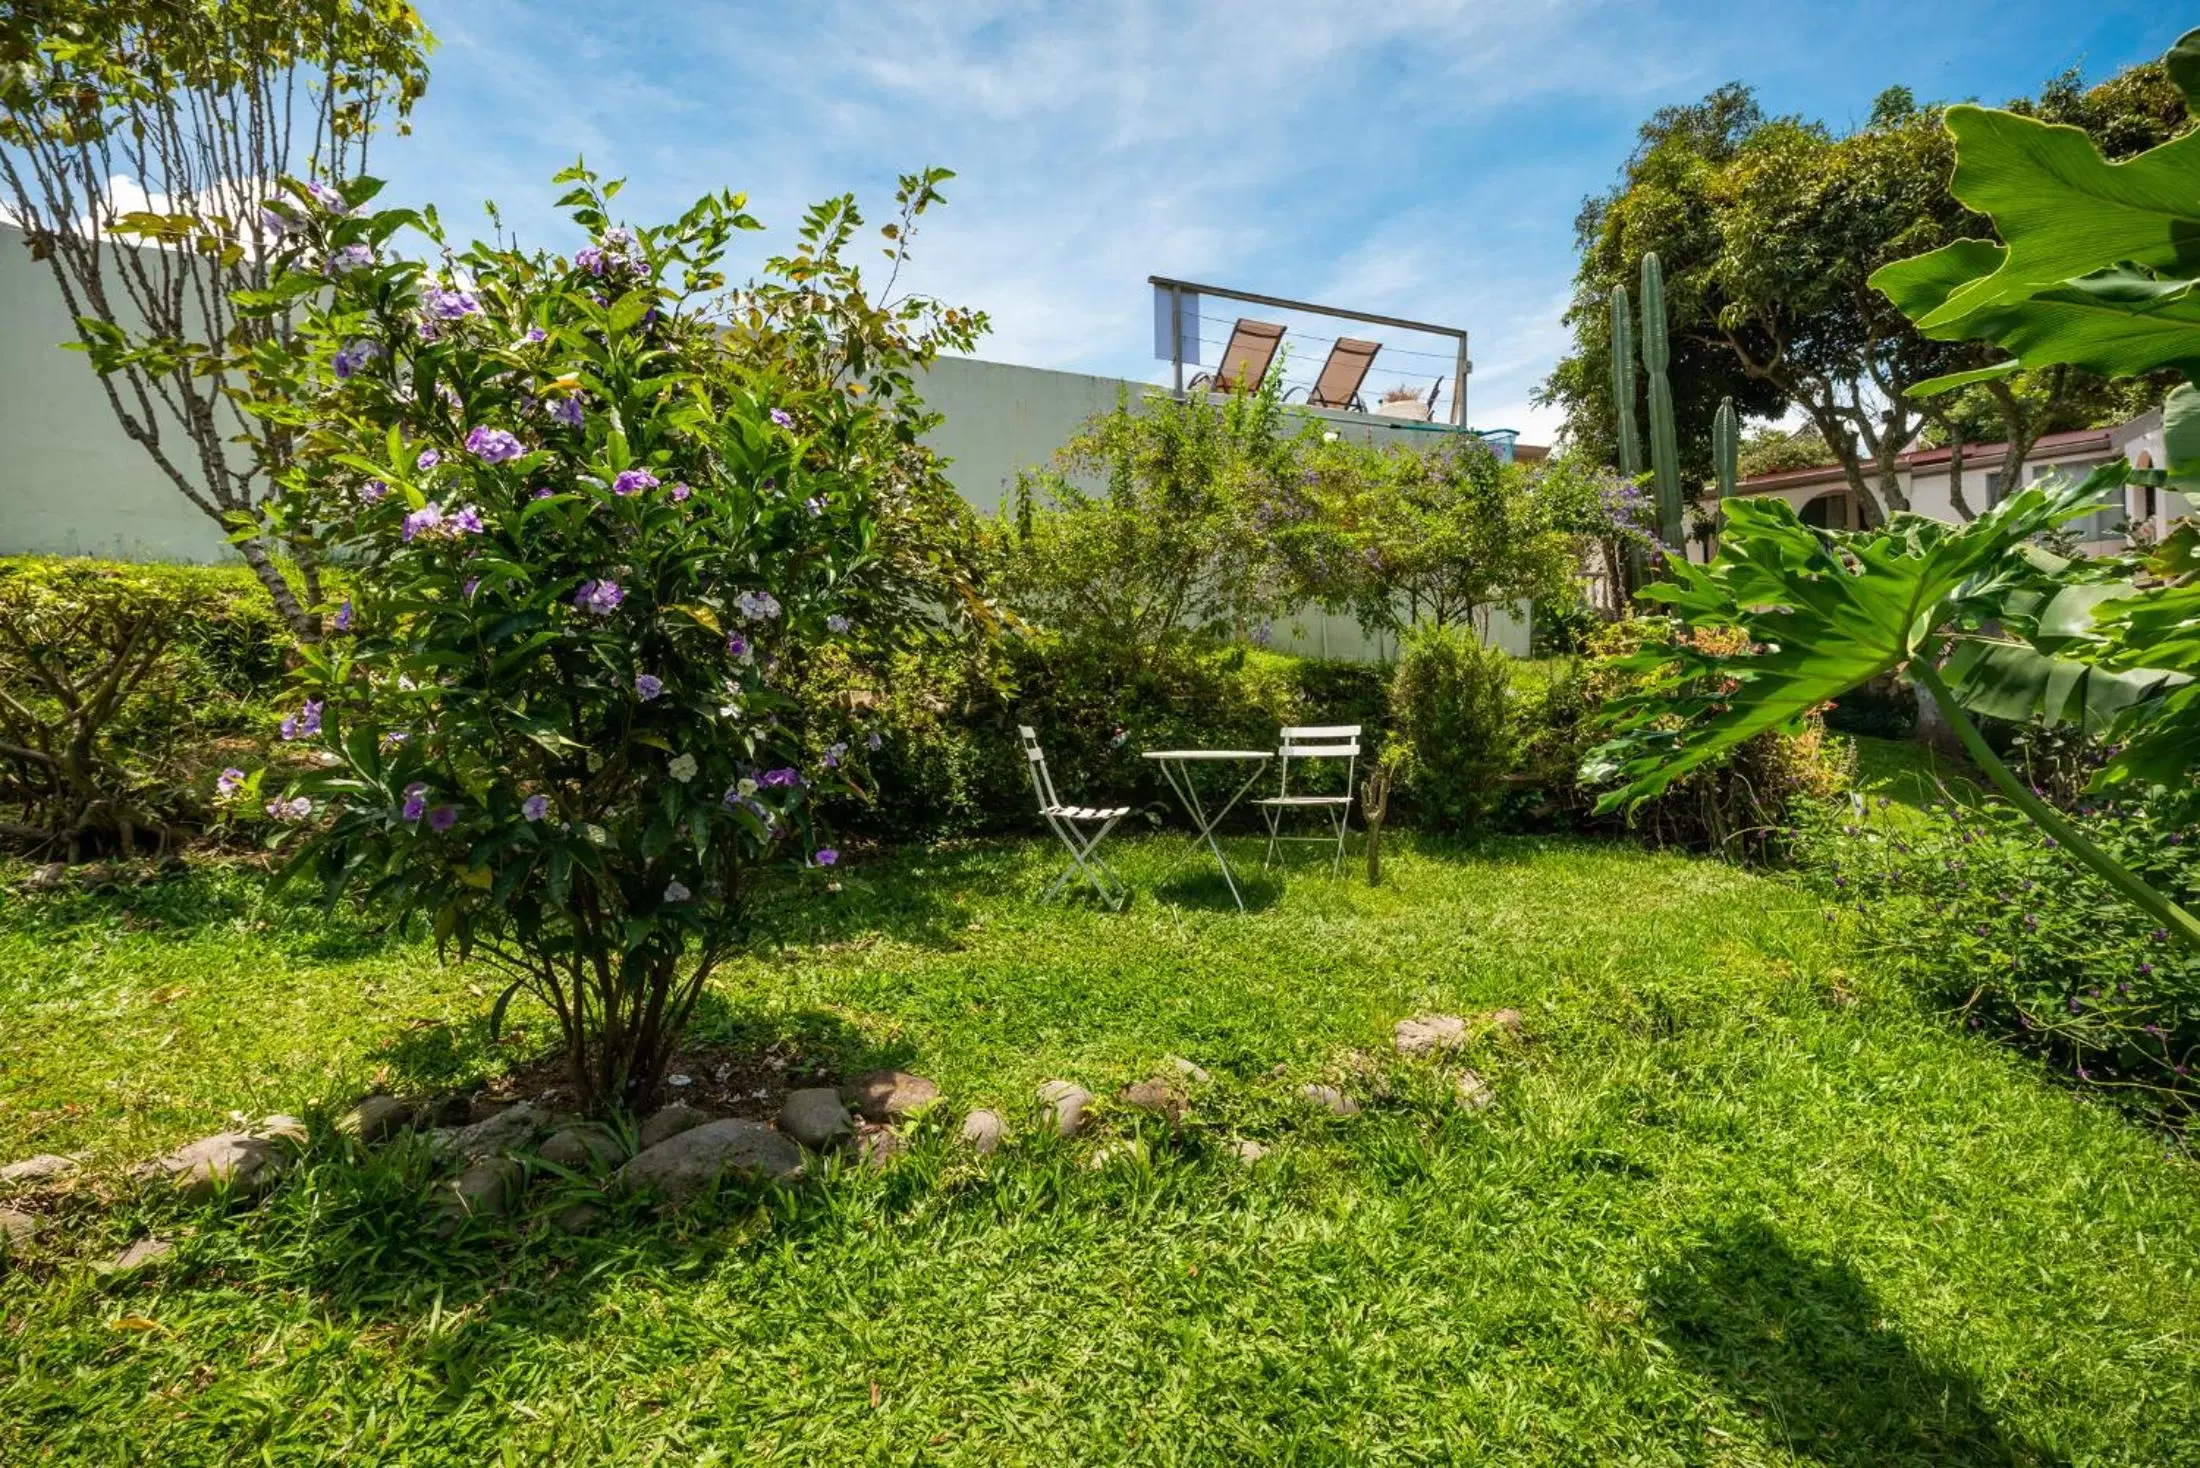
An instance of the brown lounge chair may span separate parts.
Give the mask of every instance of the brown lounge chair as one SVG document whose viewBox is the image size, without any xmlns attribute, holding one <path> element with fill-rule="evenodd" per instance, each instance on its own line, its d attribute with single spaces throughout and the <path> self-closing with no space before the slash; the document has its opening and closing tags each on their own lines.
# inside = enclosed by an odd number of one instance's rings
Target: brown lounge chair
<svg viewBox="0 0 2200 1468">
<path fill-rule="evenodd" d="M 1256 390 L 1266 377 L 1286 329 L 1281 325 L 1241 317 L 1236 323 L 1220 364 L 1214 373 L 1195 376 L 1190 386 L 1221 393 Z"/>
<path fill-rule="evenodd" d="M 1359 395 L 1359 391 L 1379 351 L 1379 343 L 1349 338 L 1339 338 L 1335 342 L 1319 377 L 1308 393 L 1306 403 L 1312 407 L 1365 412 L 1366 408 Z"/>
</svg>

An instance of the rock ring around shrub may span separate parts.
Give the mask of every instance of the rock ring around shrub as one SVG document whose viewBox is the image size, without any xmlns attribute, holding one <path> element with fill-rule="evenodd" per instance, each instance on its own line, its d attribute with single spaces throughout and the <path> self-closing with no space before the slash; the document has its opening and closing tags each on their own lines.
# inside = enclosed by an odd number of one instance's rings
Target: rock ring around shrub
<svg viewBox="0 0 2200 1468">
<path fill-rule="evenodd" d="M 678 1206 L 699 1196 L 726 1173 L 736 1172 L 778 1181 L 791 1181 L 805 1174 L 803 1150 L 786 1136 L 762 1123 L 737 1118 L 716 1121 L 686 1130 L 637 1154 L 620 1169 L 617 1178 L 623 1190 L 654 1196 L 661 1202 Z"/>
</svg>

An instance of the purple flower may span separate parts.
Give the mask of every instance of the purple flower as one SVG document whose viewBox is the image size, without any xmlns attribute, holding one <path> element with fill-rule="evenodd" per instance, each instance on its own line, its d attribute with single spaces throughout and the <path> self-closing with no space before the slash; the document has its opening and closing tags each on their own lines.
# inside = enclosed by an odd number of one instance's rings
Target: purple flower
<svg viewBox="0 0 2200 1468">
<path fill-rule="evenodd" d="M 573 604 L 576 608 L 592 612 L 600 616 L 609 616 L 621 603 L 625 595 L 616 582 L 607 579 L 601 581 L 591 580 L 582 582 L 574 594 Z"/>
<path fill-rule="evenodd" d="M 457 510 L 448 521 L 448 533 L 454 536 L 464 534 L 480 535 L 484 533 L 485 527 L 477 507 L 470 505 L 466 505 Z"/>
<path fill-rule="evenodd" d="M 448 831 L 458 820 L 458 812 L 453 806 L 439 805 L 429 812 L 427 819 L 430 828 L 439 832 Z"/>
<path fill-rule="evenodd" d="M 524 335 L 524 340 L 531 344 L 539 344 L 547 340 L 547 333 L 545 329 L 539 326 L 531 326 Z"/>
<path fill-rule="evenodd" d="M 747 639 L 737 632 L 728 636 L 726 647 L 727 653 L 738 660 L 747 661 L 752 655 L 752 648 Z"/>
<path fill-rule="evenodd" d="M 353 619 L 353 603 L 347 596 L 340 606 L 333 620 L 333 626 L 336 631 L 342 632 L 350 630 Z"/>
<path fill-rule="evenodd" d="M 526 452 L 519 439 L 509 431 L 476 425 L 469 433 L 466 440 L 466 448 L 484 463 L 494 465 L 519 457 Z"/>
<path fill-rule="evenodd" d="M 422 818 L 426 807 L 425 794 L 428 787 L 422 783 L 415 783 L 407 786 L 404 792 L 405 797 L 402 809 L 403 819 L 408 823 L 417 822 Z"/>
<path fill-rule="evenodd" d="M 416 335 L 422 343 L 435 343 L 442 339 L 442 329 L 440 323 L 431 317 L 423 317 L 416 324 Z"/>
<path fill-rule="evenodd" d="M 550 486 L 539 486 L 531 493 L 531 498 L 535 500 L 543 500 L 551 497 L 555 492 Z"/>
<path fill-rule="evenodd" d="M 757 778 L 758 786 L 789 788 L 798 787 L 802 782 L 799 773 L 794 768 L 783 767 L 761 773 Z"/>
<path fill-rule="evenodd" d="M 878 732 L 874 731 L 869 734 L 867 742 L 869 749 L 874 752 L 881 750 L 883 743 L 882 737 Z"/>
<path fill-rule="evenodd" d="M 583 247 L 575 251 L 574 260 L 575 266 L 599 277 L 604 273 L 605 263 L 603 252 L 594 245 Z"/>
<path fill-rule="evenodd" d="M 2137 966 L 2137 971 L 2141 976 L 2151 975 L 2154 971 L 2153 967 L 2151 963 L 2143 962 Z"/>
<path fill-rule="evenodd" d="M 637 674 L 635 682 L 636 692 L 643 701 L 652 701 L 663 692 L 663 682 L 655 676 L 647 673 Z"/>
<path fill-rule="evenodd" d="M 416 458 L 416 469 L 423 471 L 429 470 L 441 462 L 441 457 L 439 452 L 431 447 L 423 450 Z"/>
<path fill-rule="evenodd" d="M 669 497 L 674 502 L 683 502 L 690 497 L 693 492 L 690 486 L 684 482 L 675 482 L 669 490 Z"/>
<path fill-rule="evenodd" d="M 769 417 L 773 423 L 783 428 L 792 428 L 794 423 L 792 416 L 781 408 L 774 407 L 769 412 Z"/>
<path fill-rule="evenodd" d="M 433 536 L 440 531 L 443 519 L 439 505 L 431 503 L 406 515 L 401 525 L 402 539 L 408 543 L 420 536 Z"/>
<path fill-rule="evenodd" d="M 480 584 L 480 577 L 470 577 L 462 584 L 462 598 L 470 601 Z"/>
<path fill-rule="evenodd" d="M 547 411 L 554 420 L 576 429 L 582 428 L 584 420 L 584 408 L 577 395 L 565 395 L 550 399 Z"/>
<path fill-rule="evenodd" d="M 619 473 L 613 481 L 612 492 L 618 496 L 627 496 L 658 487 L 660 481 L 646 469 L 630 469 Z"/>
<path fill-rule="evenodd" d="M 303 736 L 318 735 L 322 726 L 322 701 L 309 699 L 298 712 L 285 717 L 280 726 L 281 737 L 287 741 Z"/>
<path fill-rule="evenodd" d="M 830 867 L 836 865 L 839 858 L 839 854 L 836 848 L 825 847 L 817 850 L 813 859 L 816 865 L 823 867 Z"/>
<path fill-rule="evenodd" d="M 547 814 L 550 802 L 546 794 L 537 793 L 528 797 L 521 805 L 521 813 L 524 820 L 531 823 L 541 821 Z"/>
<path fill-rule="evenodd" d="M 357 496 L 363 504 L 372 505 L 379 502 L 388 492 L 388 486 L 385 481 L 378 479 L 370 479 L 361 484 L 356 491 Z"/>
<path fill-rule="evenodd" d="M 342 210 L 347 206 L 341 193 L 327 184 L 316 180 L 307 182 L 304 186 L 307 194 L 324 208 L 330 210 Z"/>
<path fill-rule="evenodd" d="M 293 822 L 305 820 L 312 813 L 312 803 L 308 797 L 298 796 L 286 802 L 279 797 L 268 802 L 264 808 L 267 814 L 274 819 Z"/>
<path fill-rule="evenodd" d="M 430 316 L 443 320 L 455 320 L 470 316 L 482 314 L 482 308 L 471 294 L 462 290 L 431 285 L 423 294 L 423 302 Z"/>
<path fill-rule="evenodd" d="M 333 355 L 332 364 L 336 376 L 340 379 L 348 379 L 383 354 L 380 344 L 370 339 L 360 338 L 348 342 Z"/>
<path fill-rule="evenodd" d="M 679 882 L 675 880 L 668 883 L 663 895 L 663 900 L 668 903 L 680 903 L 688 901 L 692 895 L 689 889 Z"/>
<path fill-rule="evenodd" d="M 278 241 L 286 237 L 292 227 L 293 221 L 270 203 L 262 206 L 260 213 L 260 222 L 262 230 L 274 240 Z"/>
<path fill-rule="evenodd" d="M 781 610 L 780 602 L 768 592 L 742 591 L 736 599 L 736 604 L 743 619 L 748 621 L 769 620 L 777 617 Z"/>
<path fill-rule="evenodd" d="M 2165 929 L 2159 928 L 2152 930 L 2151 937 L 2152 941 L 2159 942 L 2167 941 L 2168 935 Z"/>
<path fill-rule="evenodd" d="M 371 267 L 374 263 L 373 250 L 362 242 L 341 247 L 330 254 L 327 260 L 326 274 L 340 275 Z"/>
<path fill-rule="evenodd" d="M 826 500 L 821 496 L 817 496 L 807 499 L 804 503 L 805 510 L 813 518 L 821 516 L 826 508 Z"/>
<path fill-rule="evenodd" d="M 235 767 L 223 769 L 216 781 L 216 795 L 226 798 L 235 795 L 243 786 L 247 778 L 245 772 Z"/>
</svg>

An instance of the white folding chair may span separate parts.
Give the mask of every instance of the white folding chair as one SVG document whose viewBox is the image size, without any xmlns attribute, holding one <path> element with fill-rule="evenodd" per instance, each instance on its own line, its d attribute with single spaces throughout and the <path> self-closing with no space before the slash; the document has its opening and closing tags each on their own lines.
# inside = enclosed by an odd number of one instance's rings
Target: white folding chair
<svg viewBox="0 0 2200 1468">
<path fill-rule="evenodd" d="M 1281 772 L 1278 795 L 1254 800 L 1268 825 L 1270 840 L 1263 870 L 1275 861 L 1279 841 L 1334 842 L 1333 876 L 1340 868 L 1346 840 L 1361 726 L 1289 726 L 1282 728 L 1279 758 Z M 1341 760 L 1345 763 L 1344 794 L 1292 793 L 1289 788 L 1292 762 L 1318 759 Z M 1331 833 L 1288 837 L 1280 832 L 1285 813 L 1296 810 L 1317 810 L 1330 817 Z"/>
<path fill-rule="evenodd" d="M 1095 853 L 1099 843 L 1132 808 L 1071 806 L 1063 804 L 1057 796 L 1034 728 L 1019 724 L 1019 730 L 1042 817 L 1070 851 L 1072 861 L 1043 893 L 1042 901 L 1051 899 L 1073 875 L 1082 872 L 1105 904 L 1119 908 L 1128 895 L 1127 884 Z"/>
</svg>

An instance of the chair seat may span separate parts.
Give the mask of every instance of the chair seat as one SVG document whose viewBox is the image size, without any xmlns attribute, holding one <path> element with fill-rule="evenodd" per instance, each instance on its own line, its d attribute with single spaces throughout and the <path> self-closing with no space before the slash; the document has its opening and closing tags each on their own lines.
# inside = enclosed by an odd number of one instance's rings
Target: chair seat
<svg viewBox="0 0 2200 1468">
<path fill-rule="evenodd" d="M 1260 798 L 1251 803 L 1256 805 L 1296 807 L 1311 806 L 1351 805 L 1352 797 L 1348 795 L 1291 795 L 1285 796 Z"/>
<path fill-rule="evenodd" d="M 1075 821 L 1088 821 L 1116 819 L 1129 813 L 1130 807 L 1097 808 L 1070 806 L 1055 806 L 1042 811 L 1042 815 Z"/>
</svg>

